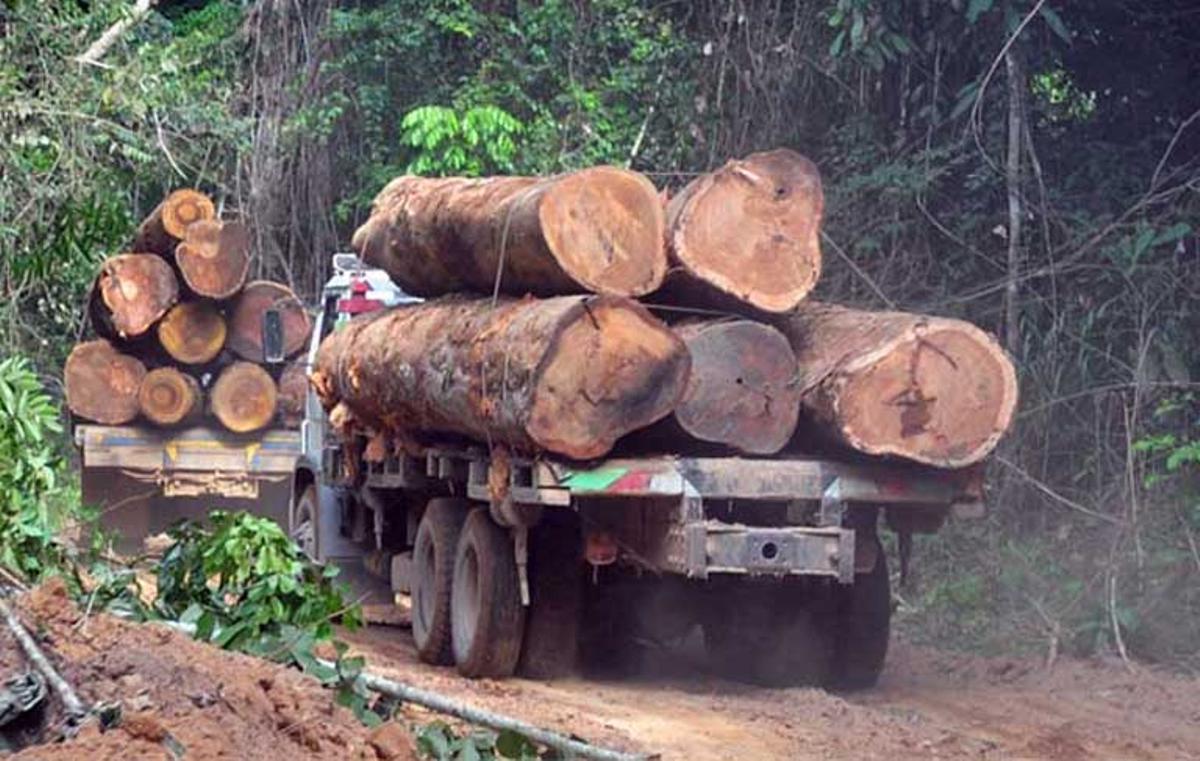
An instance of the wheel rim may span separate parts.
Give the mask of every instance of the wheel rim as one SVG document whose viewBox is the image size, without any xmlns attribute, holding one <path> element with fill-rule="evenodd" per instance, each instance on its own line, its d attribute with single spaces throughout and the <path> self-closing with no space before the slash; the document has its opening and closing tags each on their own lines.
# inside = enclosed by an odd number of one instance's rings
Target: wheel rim
<svg viewBox="0 0 1200 761">
<path fill-rule="evenodd" d="M 452 596 L 453 602 L 452 631 L 456 654 L 465 654 L 470 648 L 475 637 L 481 606 L 481 586 L 479 578 L 479 559 L 473 547 L 467 547 L 457 560 L 454 574 Z"/>
<path fill-rule="evenodd" d="M 306 505 L 301 505 L 297 511 L 296 523 L 291 534 L 292 539 L 302 552 L 310 558 L 315 559 L 316 545 L 316 534 L 311 512 Z"/>
</svg>

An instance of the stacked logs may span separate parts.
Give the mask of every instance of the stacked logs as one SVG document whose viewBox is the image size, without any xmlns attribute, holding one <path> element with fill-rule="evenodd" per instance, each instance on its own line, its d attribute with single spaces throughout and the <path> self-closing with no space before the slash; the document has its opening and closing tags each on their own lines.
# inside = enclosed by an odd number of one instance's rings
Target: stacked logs
<svg viewBox="0 0 1200 761">
<path fill-rule="evenodd" d="M 336 429 L 395 446 L 446 435 L 579 459 L 604 456 L 635 430 L 667 453 L 719 450 L 764 455 L 820 443 L 947 468 L 969 466 L 989 454 L 1012 421 L 1017 387 L 1013 365 L 992 336 L 960 320 L 895 312 L 865 312 L 808 300 L 821 272 L 820 231 L 824 202 L 820 176 L 813 162 L 787 149 L 749 155 L 696 178 L 666 202 L 644 176 L 605 166 L 547 178 L 395 178 L 379 195 L 352 243 L 366 264 L 384 269 L 406 291 L 432 300 L 355 320 L 322 343 L 312 381 Z"/>
<path fill-rule="evenodd" d="M 140 419 L 153 426 L 170 427 L 201 424 L 208 415 L 229 431 L 244 433 L 260 430 L 281 418 L 284 424 L 297 425 L 294 369 L 267 366 L 262 340 L 263 314 L 270 308 L 281 312 L 285 353 L 291 357 L 303 350 L 311 330 L 310 317 L 295 294 L 285 285 L 267 281 L 247 282 L 251 261 L 251 240 L 247 228 L 239 222 L 218 219 L 212 199 L 194 189 L 181 189 L 170 193 L 139 226 L 128 252 L 111 256 L 101 264 L 89 296 L 87 309 L 95 338 L 75 346 L 66 363 L 64 374 L 66 402 L 73 414 L 81 419 L 114 426 Z M 298 409 L 304 409 L 302 390 Z"/>
</svg>

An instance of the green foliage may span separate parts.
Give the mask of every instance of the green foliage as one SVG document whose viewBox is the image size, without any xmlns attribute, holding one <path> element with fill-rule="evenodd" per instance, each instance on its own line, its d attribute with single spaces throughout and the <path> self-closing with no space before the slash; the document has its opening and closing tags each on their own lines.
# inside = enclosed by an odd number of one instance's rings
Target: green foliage
<svg viewBox="0 0 1200 761">
<path fill-rule="evenodd" d="M 55 451 L 53 437 L 61 431 L 56 406 L 43 389 L 27 360 L 18 356 L 0 360 L 0 564 L 28 579 L 35 580 L 59 567 L 63 557 L 62 549 L 54 540 L 55 533 L 61 526 L 64 515 L 55 507 L 63 495 L 59 479 L 61 463 Z"/>
<path fill-rule="evenodd" d="M 525 125 L 504 110 L 493 106 L 475 106 L 460 114 L 449 108 L 437 106 L 425 106 L 408 111 L 401 123 L 403 142 L 413 149 L 414 157 L 407 167 L 406 172 L 423 175 L 456 175 L 473 177 L 482 175 L 512 173 L 519 138 Z"/>
<path fill-rule="evenodd" d="M 417 735 L 417 750 L 423 757 L 440 761 L 493 761 L 497 759 L 518 759 L 522 761 L 532 761 L 540 757 L 537 748 L 528 738 L 509 730 L 498 733 L 485 730 L 476 730 L 460 736 L 445 722 L 435 721 L 422 728 Z"/>
<path fill-rule="evenodd" d="M 198 638 L 232 649 L 261 648 L 264 637 L 279 637 L 285 626 L 311 637 L 314 642 L 331 638 L 333 618 L 339 617 L 344 625 L 356 627 L 361 619 L 357 606 L 346 602 L 341 587 L 334 582 L 337 568 L 314 566 L 274 521 L 248 514 L 214 511 L 210 514 L 211 530 L 188 521 L 169 532 L 174 542 L 159 564 L 156 614 L 196 624 Z"/>
</svg>

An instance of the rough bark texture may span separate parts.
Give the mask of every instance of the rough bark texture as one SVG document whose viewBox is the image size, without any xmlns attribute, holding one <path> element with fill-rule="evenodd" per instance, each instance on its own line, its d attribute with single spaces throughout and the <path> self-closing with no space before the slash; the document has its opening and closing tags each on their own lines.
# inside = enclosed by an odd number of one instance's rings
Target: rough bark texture
<svg viewBox="0 0 1200 761">
<path fill-rule="evenodd" d="M 173 256 L 177 245 L 190 225 L 201 220 L 215 219 L 215 208 L 211 199 L 195 189 L 179 189 L 171 193 L 138 227 L 133 250 L 140 253 L 153 253 L 169 259 Z"/>
<path fill-rule="evenodd" d="M 258 363 L 264 361 L 264 349 L 262 341 L 263 314 L 273 308 L 281 311 L 285 354 L 291 356 L 305 347 L 312 329 L 311 320 L 302 303 L 292 290 L 284 285 L 269 281 L 255 281 L 245 286 L 230 310 L 227 345 L 238 356 Z"/>
<path fill-rule="evenodd" d="M 138 393 L 146 371 L 144 365 L 137 359 L 121 353 L 105 339 L 77 344 L 69 355 L 64 368 L 64 389 L 68 408 L 79 417 L 105 425 L 120 425 L 132 420 L 138 415 Z"/>
<path fill-rule="evenodd" d="M 89 304 L 93 327 L 100 335 L 112 339 L 132 339 L 145 334 L 178 300 L 178 284 L 172 268 L 159 257 L 146 254 L 122 254 L 105 260 L 93 288 Z"/>
<path fill-rule="evenodd" d="M 766 312 L 785 312 L 803 301 L 816 283 L 821 271 L 820 228 L 824 204 L 821 180 L 816 166 L 806 158 L 785 148 L 732 160 L 716 171 L 697 177 L 670 201 L 667 210 L 668 247 L 679 274 L 672 275 L 671 292 L 690 302 L 726 304 L 733 300 Z"/>
<path fill-rule="evenodd" d="M 368 264 L 384 268 L 401 287 L 414 295 L 431 296 L 470 290 L 492 293 L 497 282 L 504 293 L 548 295 L 590 292 L 622 296 L 638 296 L 657 290 L 666 272 L 663 208 L 654 188 L 642 175 L 610 167 L 599 167 L 549 178 L 498 177 L 485 179 L 400 177 L 392 181 L 376 198 L 370 219 L 354 234 L 354 247 Z"/>
<path fill-rule="evenodd" d="M 163 349 L 172 359 L 187 365 L 202 365 L 215 359 L 221 351 L 225 343 L 227 331 L 226 322 L 220 311 L 211 301 L 193 301 L 179 304 L 170 309 L 157 325 L 157 336 Z"/>
<path fill-rule="evenodd" d="M 215 220 L 202 220 L 190 225 L 175 250 L 175 260 L 184 282 L 191 291 L 200 296 L 221 300 L 235 296 L 245 284 L 250 262 L 251 239 L 248 229 L 240 223 Z"/>
<path fill-rule="evenodd" d="M 674 421 L 684 432 L 697 439 L 731 446 L 747 453 L 768 454 L 781 450 L 793 435 L 798 420 L 800 395 L 796 383 L 796 358 L 785 337 L 773 327 L 748 320 L 736 319 L 695 322 L 676 326 L 675 330 L 687 346 L 691 357 L 691 374 L 684 393 L 673 414 Z"/>
<path fill-rule="evenodd" d="M 327 410 L 342 404 L 364 427 L 402 437 L 427 432 L 458 434 L 527 452 L 546 450 L 582 460 L 606 454 L 619 437 L 667 416 L 676 404 L 686 383 L 690 361 L 682 341 L 638 304 L 625 298 L 574 296 L 541 300 L 503 300 L 451 298 L 401 308 L 356 320 L 324 340 L 312 378 Z"/>
<path fill-rule="evenodd" d="M 152 423 L 161 426 L 174 426 L 194 420 L 203 412 L 203 396 L 198 382 L 190 376 L 172 367 L 161 367 L 148 372 L 143 380 L 138 393 L 138 408 L 143 417 Z"/>
<path fill-rule="evenodd" d="M 779 321 L 780 327 L 789 338 L 799 363 L 798 385 L 807 415 L 832 437 L 866 454 L 890 455 L 941 467 L 956 468 L 976 463 L 990 453 L 1011 423 L 1017 400 L 1017 382 L 1013 364 L 993 336 L 961 320 L 895 312 L 867 312 L 809 301 Z"/>
<path fill-rule="evenodd" d="M 279 395 L 278 400 L 279 412 L 286 426 L 292 428 L 299 427 L 304 418 L 306 397 L 309 386 L 305 365 L 301 359 L 287 365 L 282 372 L 278 386 Z"/>
<path fill-rule="evenodd" d="M 211 412 L 227 429 L 236 433 L 245 433 L 260 430 L 271 422 L 276 413 L 278 393 L 275 382 L 263 367 L 249 362 L 237 362 L 223 369 L 211 389 L 209 403 Z"/>
</svg>

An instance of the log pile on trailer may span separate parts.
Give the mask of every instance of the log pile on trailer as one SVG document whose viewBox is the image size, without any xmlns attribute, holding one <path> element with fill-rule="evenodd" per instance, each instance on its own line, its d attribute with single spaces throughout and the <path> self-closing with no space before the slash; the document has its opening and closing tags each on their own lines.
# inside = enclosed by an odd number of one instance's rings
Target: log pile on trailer
<svg viewBox="0 0 1200 761">
<path fill-rule="evenodd" d="M 384 269 L 402 288 L 430 300 L 357 320 L 322 343 L 313 384 L 339 429 L 397 448 L 450 435 L 533 455 L 546 452 L 584 460 L 622 451 L 625 440 L 672 455 L 718 450 L 762 456 L 832 444 L 865 456 L 883 456 L 946 468 L 970 466 L 986 457 L 1012 422 L 1017 380 L 1011 361 L 991 335 L 961 320 L 896 312 L 873 313 L 809 301 L 822 269 L 820 232 L 825 203 L 819 172 L 811 160 L 784 148 L 750 155 L 695 178 L 666 202 L 644 176 L 606 166 L 545 178 L 498 177 L 485 179 L 398 177 L 378 195 L 369 218 L 354 235 L 354 246 L 366 263 Z"/>
<path fill-rule="evenodd" d="M 279 311 L 285 354 L 293 358 L 307 344 L 312 321 L 297 296 L 284 284 L 262 281 L 247 283 L 251 262 L 251 239 L 247 227 L 239 221 L 218 219 L 212 199 L 195 189 L 180 189 L 169 194 L 140 225 L 128 251 L 115 254 L 101 264 L 88 300 L 89 321 L 98 339 L 80 343 L 71 354 L 64 371 L 66 404 L 77 418 L 115 426 L 138 420 L 167 429 L 202 422 L 206 415 L 230 431 L 244 433 L 260 430 L 278 419 L 299 425 L 293 409 L 286 414 L 278 410 L 279 384 L 285 366 L 268 366 L 263 347 L 263 316 L 269 310 Z"/>
</svg>

